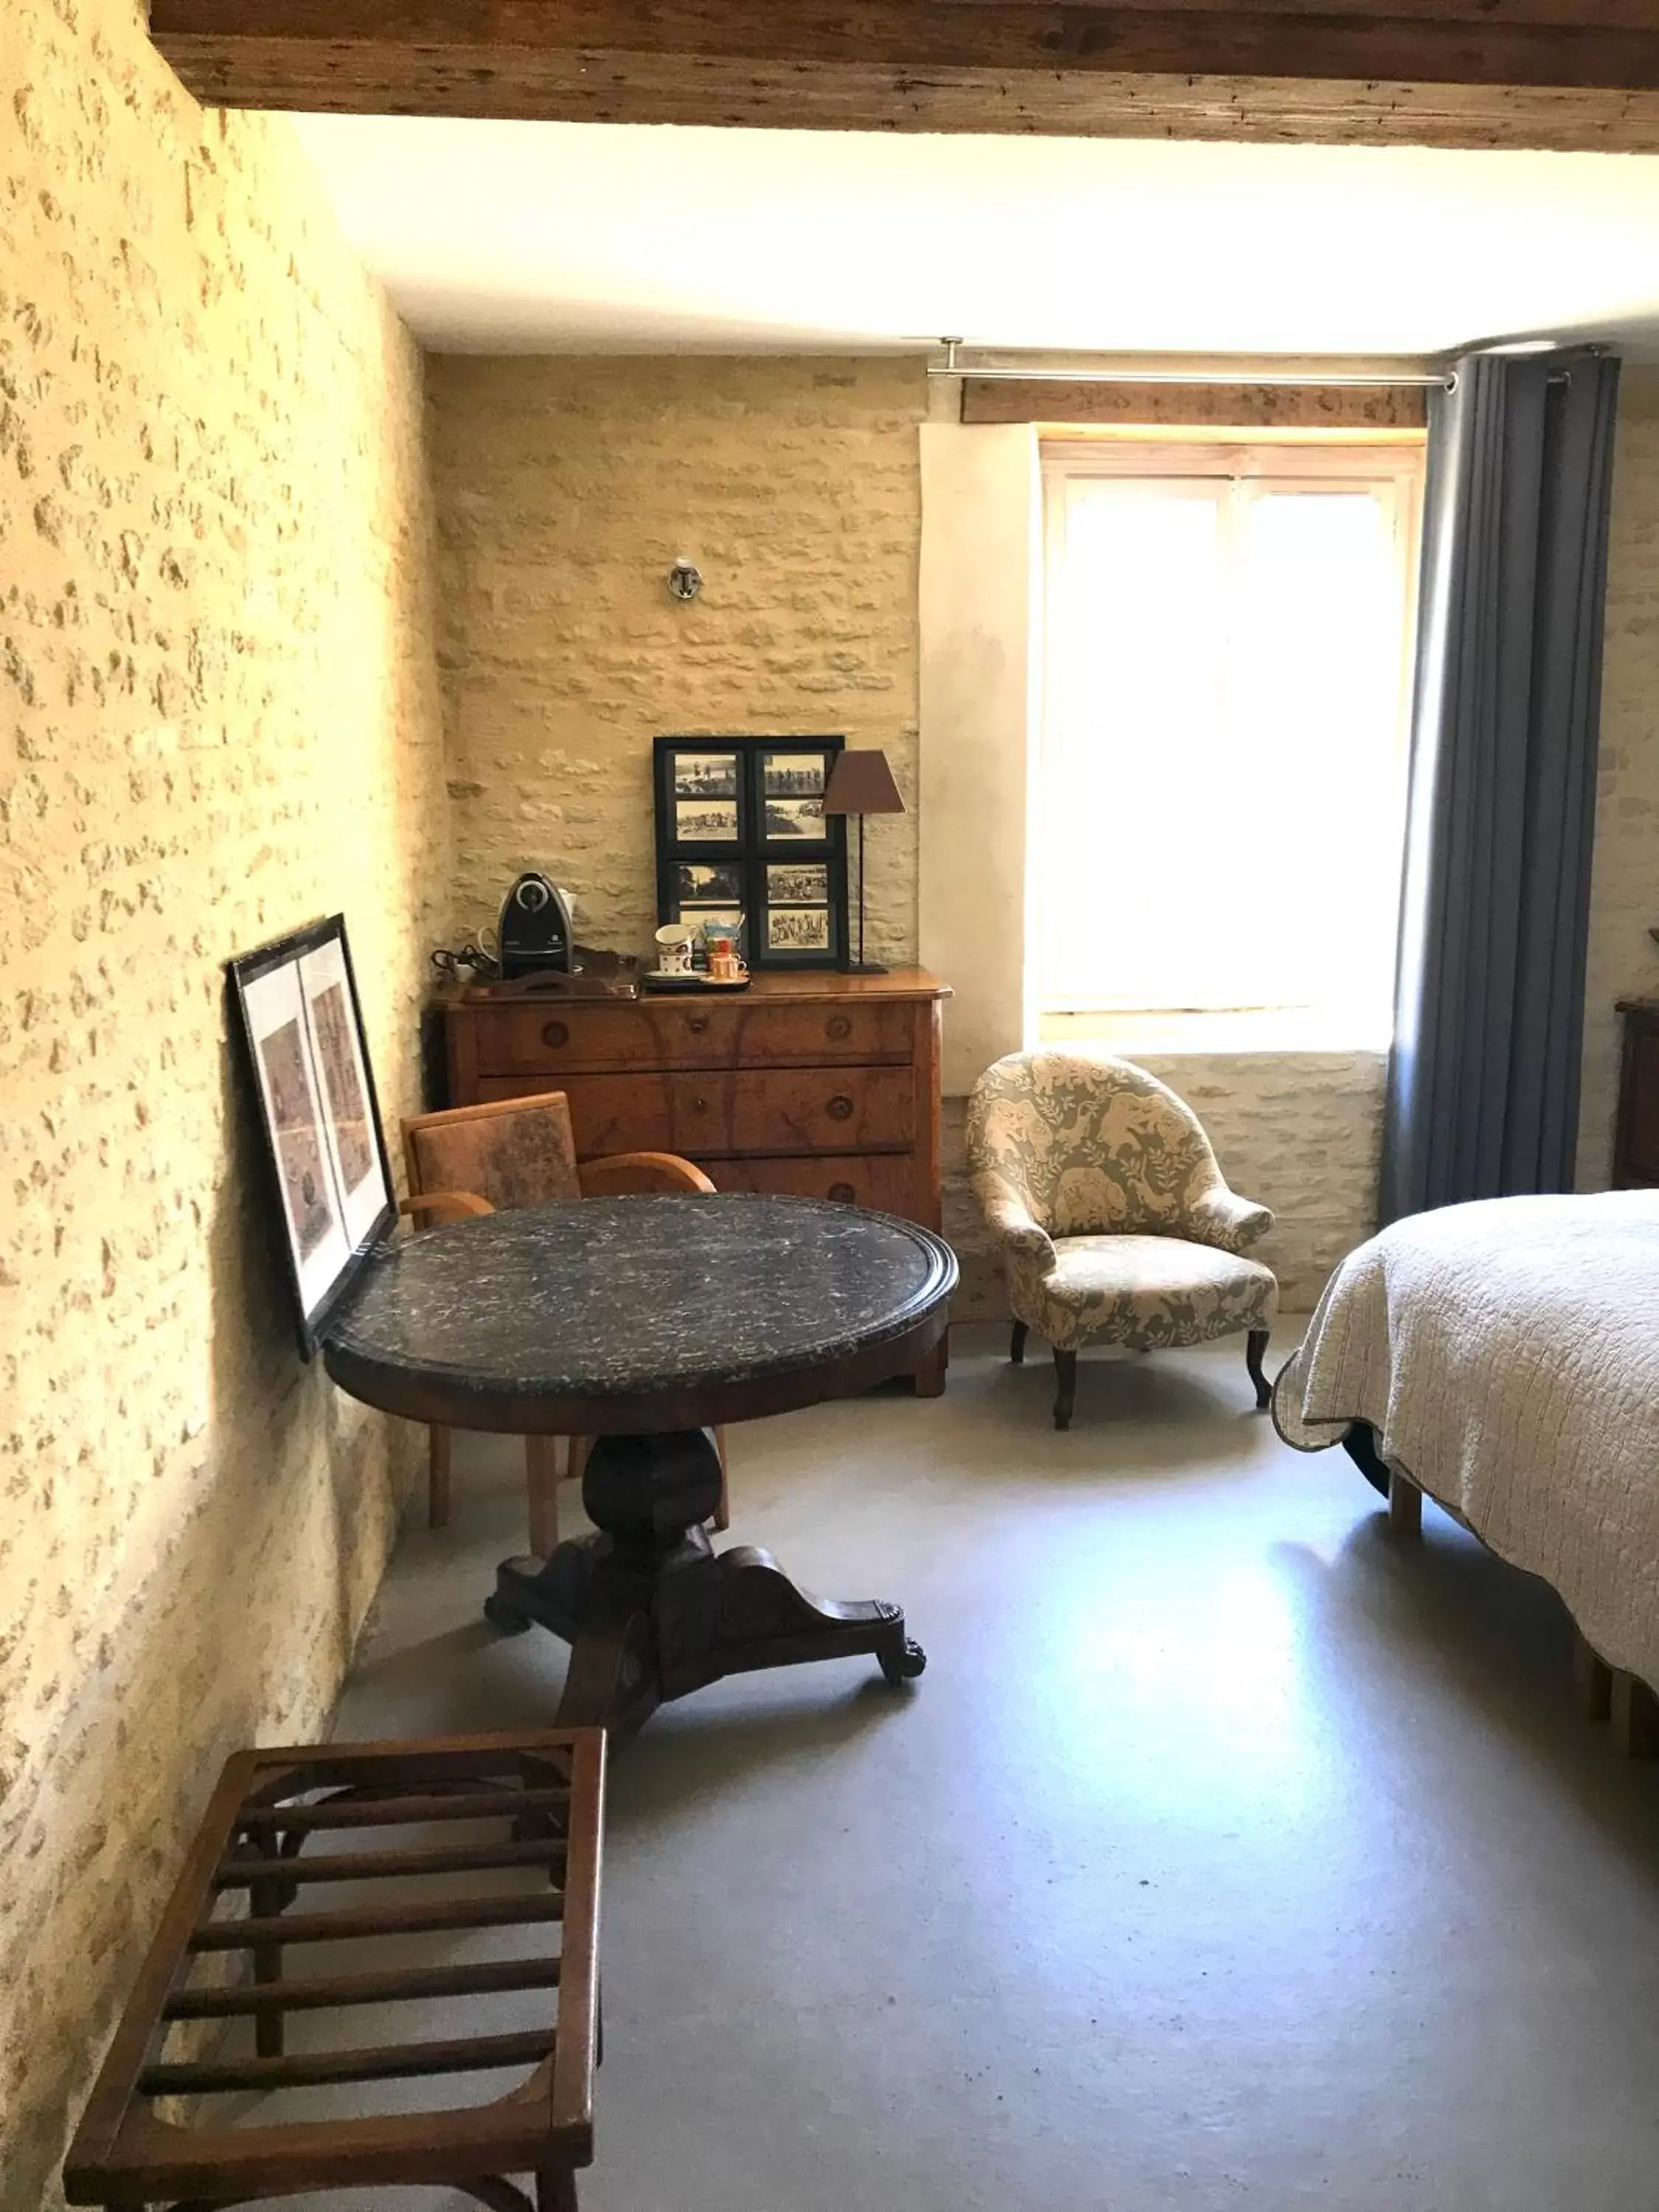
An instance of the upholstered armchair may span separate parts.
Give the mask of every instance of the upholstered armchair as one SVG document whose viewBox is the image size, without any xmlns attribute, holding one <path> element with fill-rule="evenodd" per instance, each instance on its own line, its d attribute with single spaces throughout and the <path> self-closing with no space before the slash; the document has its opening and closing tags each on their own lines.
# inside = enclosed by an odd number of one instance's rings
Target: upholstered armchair
<svg viewBox="0 0 1659 2212">
<path fill-rule="evenodd" d="M 1243 1255 L 1272 1224 L 1272 1212 L 1229 1189 L 1202 1127 L 1187 1103 L 1143 1069 L 1115 1058 L 1042 1049 L 1002 1058 L 981 1077 L 970 1097 L 967 1140 L 974 1189 L 1002 1254 L 1013 1322 L 1011 1358 L 1021 1361 L 1028 1329 L 1034 1329 L 1052 1346 L 1057 1374 L 1056 1428 L 1070 1427 L 1075 1394 L 1077 1351 L 1097 1339 L 1145 1351 L 1193 1345 L 1237 1331 L 1247 1332 L 1246 1362 L 1261 1408 L 1270 1395 L 1261 1364 L 1277 1304 L 1278 1284 L 1271 1270 Z"/>
</svg>

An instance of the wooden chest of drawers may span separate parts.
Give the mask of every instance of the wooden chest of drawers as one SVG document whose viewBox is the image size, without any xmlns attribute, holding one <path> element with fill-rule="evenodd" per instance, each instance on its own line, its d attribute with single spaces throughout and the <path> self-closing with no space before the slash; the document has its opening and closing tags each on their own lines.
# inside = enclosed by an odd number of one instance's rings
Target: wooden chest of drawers
<svg viewBox="0 0 1659 2212">
<path fill-rule="evenodd" d="M 1615 1131 L 1613 1184 L 1619 1188 L 1659 1187 L 1659 1000 L 1620 1000 L 1618 1010 L 1625 1018 L 1620 1089 Z"/>
<path fill-rule="evenodd" d="M 471 993 L 444 1007 L 449 1103 L 461 1105 L 559 1089 L 568 1094 L 580 1158 L 635 1150 L 669 1150 L 697 1162 L 720 1188 L 827 1198 L 897 1213 L 937 1230 L 940 1220 L 940 1026 L 946 988 L 923 970 L 873 975 L 794 972 L 757 975 L 749 990 L 729 996 L 647 994 L 635 1001 L 512 998 Z"/>
</svg>

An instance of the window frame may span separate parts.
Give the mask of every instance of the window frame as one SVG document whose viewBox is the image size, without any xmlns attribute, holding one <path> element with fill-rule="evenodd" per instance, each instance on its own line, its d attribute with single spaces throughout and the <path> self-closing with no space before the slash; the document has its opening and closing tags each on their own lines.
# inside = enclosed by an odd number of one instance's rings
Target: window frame
<svg viewBox="0 0 1659 2212">
<path fill-rule="evenodd" d="M 1200 480 L 1270 483 L 1275 492 L 1353 490 L 1385 495 L 1401 586 L 1400 678 L 1394 755 L 1401 801 L 1401 832 L 1417 625 L 1426 439 L 1425 431 L 1240 433 L 1208 428 L 1152 434 L 1115 427 L 1103 432 L 1043 433 L 1037 442 L 1043 587 L 1036 649 L 1038 697 L 1032 826 L 1041 855 L 1045 789 L 1058 741 L 1049 638 L 1048 584 L 1064 557 L 1066 486 L 1076 478 Z M 1239 1049 L 1261 1049 L 1275 1042 L 1387 1046 L 1387 1034 L 1328 1036 L 1330 1009 L 1261 1002 L 1250 1006 L 1130 1005 L 1120 995 L 1086 1000 L 1081 993 L 1049 995 L 1042 970 L 1048 939 L 1039 895 L 1029 932 L 1027 1017 L 1043 1042 L 1091 1039 L 1130 1044 L 1139 1030 L 1168 1047 L 1190 1035 L 1195 1046 L 1224 1048 L 1236 1033 Z"/>
</svg>

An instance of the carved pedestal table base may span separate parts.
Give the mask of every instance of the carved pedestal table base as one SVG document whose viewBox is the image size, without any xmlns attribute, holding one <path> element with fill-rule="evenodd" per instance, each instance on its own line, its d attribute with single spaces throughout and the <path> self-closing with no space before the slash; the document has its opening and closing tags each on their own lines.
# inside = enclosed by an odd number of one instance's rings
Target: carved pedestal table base
<svg viewBox="0 0 1659 2212">
<path fill-rule="evenodd" d="M 796 1585 L 766 1550 L 740 1545 L 715 1556 L 704 1527 L 720 1492 L 720 1463 L 708 1431 L 691 1430 L 649 1436 L 604 1437 L 595 1443 L 583 1480 L 584 1505 L 601 1534 L 562 1544 L 544 1565 L 528 1559 L 504 1562 L 485 1613 L 496 1626 L 511 1632 L 538 1622 L 572 1644 L 572 1658 L 559 1724 L 600 1723 L 623 1734 L 641 1725 L 656 1707 L 731 1674 L 865 1654 L 874 1655 L 890 1683 L 921 1674 L 926 1655 L 906 1634 L 902 1608 L 884 1601 L 822 1601 Z"/>
<path fill-rule="evenodd" d="M 942 1344 L 956 1269 L 948 1246 L 916 1224 L 823 1201 L 734 1195 L 629 1198 L 497 1213 L 434 1230 L 389 1251 L 362 1285 L 325 1347 L 330 1373 L 356 1396 L 422 1422 L 513 1433 L 592 1436 L 582 1495 L 599 1534 L 559 1546 L 550 1559 L 505 1561 L 485 1613 L 502 1631 L 542 1625 L 573 1647 L 559 1723 L 635 1730 L 657 1706 L 733 1673 L 869 1654 L 894 1684 L 921 1674 L 926 1661 L 896 1603 L 823 1601 L 799 1588 L 766 1551 L 739 1545 L 716 1556 L 704 1528 L 720 1498 L 720 1470 L 710 1429 L 855 1392 L 927 1364 Z"/>
</svg>

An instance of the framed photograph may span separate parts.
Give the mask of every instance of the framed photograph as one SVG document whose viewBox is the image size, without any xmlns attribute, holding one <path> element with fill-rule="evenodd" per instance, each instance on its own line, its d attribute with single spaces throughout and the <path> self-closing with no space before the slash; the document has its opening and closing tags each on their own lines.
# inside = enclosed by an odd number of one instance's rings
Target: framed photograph
<svg viewBox="0 0 1659 2212">
<path fill-rule="evenodd" d="M 312 1358 L 329 1319 L 397 1212 L 343 920 L 337 915 L 229 963 L 228 975 L 260 1113 L 302 1357 Z"/>
<path fill-rule="evenodd" d="M 683 845 L 708 844 L 736 844 L 739 840 L 739 812 L 736 801 L 712 799 L 675 799 L 675 832 L 678 842 Z"/>
<path fill-rule="evenodd" d="M 831 755 L 826 752 L 804 751 L 767 751 L 763 759 L 763 791 L 766 797 L 797 798 L 816 796 L 821 798 L 826 785 Z"/>
<path fill-rule="evenodd" d="M 740 923 L 743 950 L 751 967 L 834 968 L 844 961 L 848 943 L 846 824 L 843 817 L 824 816 L 822 801 L 831 769 L 845 742 L 841 735 L 794 738 L 659 737 L 655 741 L 655 793 L 659 921 Z"/>
<path fill-rule="evenodd" d="M 828 951 L 830 943 L 830 915 L 827 907 L 781 908 L 771 907 L 767 911 L 767 936 L 769 951 L 787 952 Z"/>
<path fill-rule="evenodd" d="M 673 789 L 676 799 L 736 799 L 738 793 L 738 761 L 734 753 L 685 751 L 675 759 Z"/>
<path fill-rule="evenodd" d="M 740 908 L 743 901 L 742 866 L 737 863 L 710 864 L 692 862 L 678 864 L 676 872 L 678 894 L 683 908 L 708 904 Z"/>
<path fill-rule="evenodd" d="M 825 818 L 823 812 L 822 797 L 799 798 L 782 798 L 768 795 L 763 802 L 763 835 L 766 842 L 823 841 Z"/>
<path fill-rule="evenodd" d="M 768 863 L 765 872 L 765 890 L 768 908 L 775 906 L 808 905 L 828 906 L 830 900 L 830 869 L 823 861 L 796 863 Z"/>
</svg>

